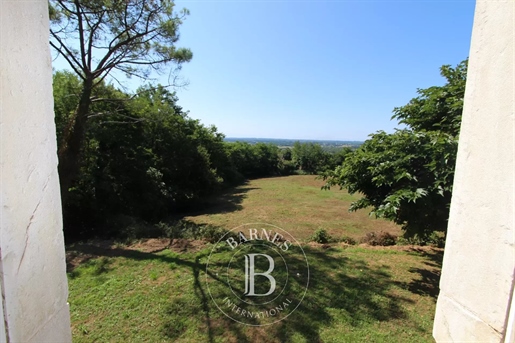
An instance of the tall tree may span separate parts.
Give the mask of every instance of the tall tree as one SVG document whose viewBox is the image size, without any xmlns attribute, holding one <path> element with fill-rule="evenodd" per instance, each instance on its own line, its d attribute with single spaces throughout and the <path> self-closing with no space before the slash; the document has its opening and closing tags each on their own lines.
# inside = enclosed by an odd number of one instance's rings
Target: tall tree
<svg viewBox="0 0 515 343">
<path fill-rule="evenodd" d="M 140 87 L 132 97 L 110 84 L 101 83 L 93 91 L 93 97 L 112 100 L 92 103 L 88 129 L 85 135 L 81 167 L 64 207 L 65 234 L 68 239 L 83 238 L 93 235 L 117 235 L 120 228 L 112 223 L 125 216 L 150 221 L 157 221 L 177 212 L 202 206 L 205 197 L 219 190 L 227 183 L 239 180 L 231 180 L 231 164 L 225 150 L 224 136 L 214 127 L 205 127 L 197 120 L 188 117 L 188 113 L 179 106 L 177 95 L 161 85 L 147 85 Z M 55 72 L 54 77 L 54 102 L 58 140 L 62 137 L 68 119 L 75 111 L 77 94 L 81 91 L 81 80 L 72 72 Z"/>
<path fill-rule="evenodd" d="M 467 68 L 467 59 L 453 68 L 447 65 L 441 67 L 441 74 L 447 81 L 444 85 L 417 90 L 419 96 L 413 99 L 406 105 L 394 109 L 394 117 L 408 127 L 390 134 L 381 131 L 374 134 L 359 148 L 348 156 L 343 164 L 325 175 L 327 182 L 326 188 L 335 185 L 345 188 L 351 193 L 358 193 L 363 196 L 351 205 L 350 211 L 371 207 L 373 214 L 393 221 L 402 226 L 408 236 L 416 235 L 423 238 L 435 231 L 445 231 L 448 219 L 462 110 Z"/>
<path fill-rule="evenodd" d="M 50 28 L 50 44 L 58 55 L 62 56 L 81 80 L 81 89 L 75 110 L 64 127 L 58 150 L 60 183 L 63 202 L 67 199 L 68 192 L 80 169 L 81 154 L 92 102 L 102 100 L 92 98 L 93 91 L 104 79 L 114 71 L 118 71 L 129 77 L 148 78 L 153 71 L 162 72 L 170 63 L 180 68 L 181 64 L 191 60 L 192 54 L 189 49 L 175 47 L 180 35 L 178 29 L 188 11 L 184 9 L 178 13 L 174 12 L 174 2 L 166 0 L 50 0 L 49 7 L 51 23 Z"/>
</svg>

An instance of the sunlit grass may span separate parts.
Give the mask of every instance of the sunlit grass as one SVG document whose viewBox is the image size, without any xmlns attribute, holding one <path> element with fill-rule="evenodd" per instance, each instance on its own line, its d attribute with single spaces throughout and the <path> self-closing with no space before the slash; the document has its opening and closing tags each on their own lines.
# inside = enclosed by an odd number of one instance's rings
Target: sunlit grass
<svg viewBox="0 0 515 343">
<path fill-rule="evenodd" d="M 220 201 L 220 197 L 214 200 L 214 210 L 208 213 L 202 212 L 190 214 L 185 219 L 190 220 L 198 224 L 210 224 L 230 229 L 243 224 L 259 222 L 276 225 L 288 231 L 300 240 L 307 240 L 318 228 L 324 228 L 334 237 L 348 236 L 358 239 L 364 236 L 367 232 L 376 231 L 386 231 L 396 235 L 400 234 L 400 228 L 391 222 L 379 219 L 370 218 L 369 211 L 347 212 L 351 202 L 359 199 L 358 195 L 350 195 L 344 190 L 340 190 L 336 187 L 328 191 L 320 190 L 324 182 L 311 175 L 302 175 L 251 180 L 245 185 L 238 187 Z"/>
<path fill-rule="evenodd" d="M 194 254 L 179 254 L 166 250 L 157 254 L 120 250 L 116 257 L 98 258 L 76 268 L 69 278 L 70 304 L 75 342 L 210 342 L 426 342 L 430 342 L 435 299 L 431 294 L 423 294 L 427 287 L 425 273 L 438 273 L 439 252 L 413 253 L 404 251 L 353 247 L 335 247 L 328 249 L 305 246 L 310 266 L 311 275 L 309 289 L 300 307 L 290 316 L 277 324 L 265 328 L 244 326 L 234 322 L 220 313 L 207 294 L 205 280 L 205 262 L 210 250 L 206 249 Z M 211 280 L 215 287 L 224 287 L 215 280 Z"/>
<path fill-rule="evenodd" d="M 342 342 L 432 342 L 431 332 L 442 252 L 441 250 L 428 248 L 347 246 L 338 244 L 323 246 L 303 243 L 310 268 L 309 288 L 303 301 L 296 311 L 279 323 L 264 327 L 251 327 L 236 323 L 221 313 L 209 297 L 206 282 L 206 265 L 212 245 L 180 253 L 165 249 L 157 254 L 125 249 L 122 245 L 90 252 L 95 257 L 69 272 L 70 304 L 74 342 Z M 303 242 L 318 228 L 324 228 L 334 237 L 348 236 L 358 238 L 370 231 L 383 230 L 399 234 L 399 227 L 385 221 L 371 219 L 366 212 L 347 213 L 348 204 L 355 198 L 340 190 L 320 191 L 321 182 L 310 175 L 254 180 L 218 199 L 218 203 L 203 212 L 190 215 L 185 219 L 201 223 L 207 223 L 229 229 L 250 222 L 266 222 L 283 228 Z M 208 275 L 207 280 L 214 292 L 221 291 L 227 286 L 213 275 Z M 70 251 L 88 252 L 86 244 L 69 247 Z M 222 259 L 229 251 L 221 249 L 216 252 L 213 260 Z M 300 287 L 300 281 L 293 280 L 291 287 Z"/>
</svg>

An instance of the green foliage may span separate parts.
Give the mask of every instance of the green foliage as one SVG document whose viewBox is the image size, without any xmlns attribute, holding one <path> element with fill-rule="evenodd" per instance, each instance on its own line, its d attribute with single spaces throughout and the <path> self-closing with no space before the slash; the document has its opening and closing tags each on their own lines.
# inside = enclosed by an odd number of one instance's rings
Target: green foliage
<svg viewBox="0 0 515 343">
<path fill-rule="evenodd" d="M 402 245 L 400 246 L 407 245 L 430 246 L 440 248 L 444 248 L 445 244 L 445 235 L 441 232 L 432 232 L 431 234 L 423 236 L 416 235 L 409 237 L 398 237 L 396 245 Z"/>
<path fill-rule="evenodd" d="M 50 28 L 50 44 L 58 54 L 65 58 L 76 74 L 84 79 L 89 77 L 100 78 L 114 70 L 118 70 L 129 76 L 148 77 L 151 71 L 162 68 L 171 62 L 179 64 L 190 60 L 193 56 L 189 49 L 175 47 L 179 37 L 179 27 L 189 12 L 184 9 L 175 14 L 173 1 L 165 0 L 154 1 L 146 0 L 139 1 L 131 0 L 91 1 L 49 0 Z"/>
<path fill-rule="evenodd" d="M 347 158 L 353 151 L 353 149 L 349 147 L 344 147 L 337 150 L 333 153 L 330 156 L 329 165 L 328 165 L 326 170 L 334 169 L 335 168 L 343 164 Z"/>
<path fill-rule="evenodd" d="M 303 171 L 309 174 L 317 174 L 326 164 L 329 158 L 329 154 L 323 151 L 322 147 L 318 144 L 312 143 L 305 143 L 295 142 L 293 146 L 292 153 L 292 160 L 295 164 L 298 169 Z"/>
<path fill-rule="evenodd" d="M 407 237 L 417 235 L 427 238 L 433 231 L 445 231 L 447 225 L 456 157 L 465 83 L 467 61 L 463 61 L 455 69 L 445 65 L 441 69 L 441 74 L 448 80 L 444 86 L 418 90 L 420 96 L 410 101 L 407 105 L 394 109 L 395 117 L 409 127 L 391 134 L 380 131 L 371 135 L 369 139 L 354 152 L 348 155 L 342 165 L 323 175 L 327 182 L 325 188 L 337 185 L 348 190 L 351 194 L 360 193 L 363 197 L 351 205 L 350 211 L 371 207 L 373 215 L 389 219 L 403 226 Z"/>
<path fill-rule="evenodd" d="M 279 154 L 280 152 L 278 147 L 272 144 L 259 143 L 255 144 L 250 144 L 246 142 L 234 142 L 230 143 L 224 143 L 230 166 L 241 175 L 246 178 L 252 178 L 269 176 L 281 174 L 281 160 Z"/>
<path fill-rule="evenodd" d="M 285 169 L 278 147 L 271 144 L 225 143 L 223 135 L 213 126 L 207 127 L 189 116 L 178 104 L 178 97 L 161 85 L 140 87 L 135 94 L 129 94 L 101 82 L 93 91 L 92 95 L 95 100 L 90 107 L 89 126 L 84 138 L 84 145 L 81 152 L 82 158 L 78 175 L 63 205 L 66 232 L 69 238 L 95 235 L 128 238 L 135 238 L 157 234 L 144 222 L 158 222 L 173 214 L 195 209 L 202 205 L 206 198 L 228 186 L 239 184 L 247 178 L 262 177 L 283 174 Z M 54 77 L 55 117 L 58 139 L 62 139 L 66 127 L 75 110 L 77 98 L 81 91 L 81 80 L 71 72 L 55 72 Z M 125 216 L 133 217 L 136 223 L 119 220 Z"/>
<path fill-rule="evenodd" d="M 134 113 L 143 118 L 144 140 L 133 144 L 138 145 L 143 144 L 152 164 L 148 167 L 155 168 L 155 171 L 147 169 L 153 177 L 154 186 L 158 188 L 164 202 L 172 206 L 167 210 L 178 210 L 183 209 L 196 202 L 202 197 L 212 193 L 220 188 L 223 182 L 223 176 L 216 170 L 226 163 L 223 154 L 223 135 L 217 132 L 216 127 L 205 127 L 197 120 L 191 119 L 177 104 L 177 97 L 162 87 L 146 87 L 138 90 L 138 95 L 133 102 Z"/>
<path fill-rule="evenodd" d="M 69 0 L 50 0 L 49 5 L 50 27 L 50 45 L 54 50 L 56 55 L 65 59 L 78 79 L 74 80 L 64 76 L 71 84 L 63 84 L 57 93 L 63 98 L 58 108 L 61 112 L 56 121 L 59 132 L 58 151 L 61 194 L 65 207 L 73 195 L 69 191 L 82 186 L 79 183 L 84 151 L 90 148 L 85 146 L 99 122 L 106 123 L 126 123 L 129 117 L 131 123 L 125 131 L 133 140 L 145 130 L 142 126 L 136 123 L 142 120 L 141 116 L 132 117 L 133 112 L 128 104 L 130 97 L 105 84 L 103 80 L 110 74 L 117 82 L 119 76 L 112 73 L 120 72 L 127 77 L 136 77 L 147 80 L 151 77 L 151 73 L 164 71 L 165 67 L 174 64 L 179 70 L 181 64 L 191 60 L 192 54 L 190 50 L 176 47 L 179 37 L 179 27 L 189 11 L 183 10 L 175 14 L 173 1 L 165 0 L 156 1 L 146 0 L 75 1 Z M 124 145 L 113 153 L 133 154 L 133 147 L 123 142 L 123 135 L 117 135 L 118 143 Z M 106 121 L 93 119 L 106 112 L 112 116 Z M 139 166 L 127 166 L 141 173 L 147 172 Z M 74 90 L 69 93 L 58 92 L 70 88 Z M 104 125 L 101 129 L 110 130 L 109 125 Z M 111 148 L 99 145 L 98 149 Z M 133 155 L 132 158 L 135 162 L 138 156 Z"/>
<path fill-rule="evenodd" d="M 443 234 L 439 232 L 432 232 L 426 239 L 426 240 L 427 245 L 434 246 L 432 247 L 444 248 L 445 244 L 445 234 Z"/>
<path fill-rule="evenodd" d="M 400 130 L 393 134 L 379 132 L 373 135 L 356 152 L 349 156 L 344 165 L 336 168 L 331 174 L 330 182 L 338 180 L 352 193 L 360 193 L 364 196 L 350 206 L 351 211 L 371 207 L 373 215 L 391 220 L 403 226 L 408 234 L 420 233 L 424 234 L 445 229 L 448 215 L 448 206 L 450 202 L 457 144 L 457 138 L 446 134 L 435 132 L 415 132 L 408 130 Z"/>
<path fill-rule="evenodd" d="M 374 246 L 387 246 L 396 245 L 397 241 L 397 237 L 387 232 L 381 231 L 379 232 L 370 232 L 365 235 L 361 240 L 362 243 L 365 243 Z"/>
<path fill-rule="evenodd" d="M 295 168 L 295 174 L 304 175 L 321 174 L 338 166 L 341 165 L 353 150 L 349 147 L 335 148 L 329 151 L 321 145 L 317 143 L 303 143 L 296 141 L 293 145 L 292 149 L 287 148 L 283 154 L 285 160 L 290 159 Z"/>
<path fill-rule="evenodd" d="M 281 156 L 284 161 L 291 161 L 292 159 L 292 150 L 289 148 L 283 148 L 285 149 L 281 149 L 280 154 L 281 152 Z"/>
<path fill-rule="evenodd" d="M 107 227 L 101 233 L 113 235 L 107 222 L 114 216 L 127 215 L 147 221 L 157 221 L 171 214 L 196 206 L 205 197 L 221 189 L 226 183 L 229 173 L 228 169 L 229 159 L 225 150 L 224 136 L 214 127 L 206 127 L 188 116 L 177 104 L 177 96 L 160 86 L 140 88 L 135 95 L 126 94 L 109 85 L 100 84 L 92 95 L 110 100 L 93 102 L 90 117 L 90 125 L 82 152 L 83 157 L 80 170 L 69 196 L 64 204 L 65 225 L 67 232 L 76 231 L 76 235 L 89 234 L 81 229 L 93 227 Z M 54 88 L 56 123 L 59 138 L 73 109 L 73 98 L 80 90 L 80 82 L 76 76 L 67 72 L 57 72 L 54 76 Z"/>
<path fill-rule="evenodd" d="M 295 173 L 296 169 L 295 164 L 290 160 L 282 160 L 280 166 L 281 175 L 292 175 Z"/>
<path fill-rule="evenodd" d="M 155 226 L 162 230 L 161 236 L 168 237 L 168 238 L 177 239 L 181 238 L 186 239 L 204 240 L 214 244 L 227 233 L 227 230 L 220 227 L 208 224 L 200 225 L 190 221 L 184 220 L 178 220 L 167 223 L 161 222 Z"/>
<path fill-rule="evenodd" d="M 310 240 L 317 243 L 324 244 L 333 241 L 333 239 L 325 229 L 317 229 L 311 237 Z"/>
<path fill-rule="evenodd" d="M 102 233 L 104 237 L 114 238 L 118 241 L 124 243 L 129 243 L 142 238 L 156 238 L 163 237 L 163 233 L 162 228 L 158 225 L 154 225 L 136 217 L 123 214 L 109 215 L 103 222 L 102 225 L 103 232 Z"/>
<path fill-rule="evenodd" d="M 404 106 L 395 108 L 393 118 L 398 119 L 400 123 L 407 125 L 415 131 L 436 131 L 446 133 L 456 137 L 459 133 L 463 106 L 468 60 L 460 62 L 454 69 L 449 65 L 445 65 L 440 68 L 440 74 L 446 79 L 447 83 L 443 86 L 436 86 L 417 90 L 419 96 L 410 100 L 408 104 Z"/>
<path fill-rule="evenodd" d="M 339 243 L 340 242 L 350 245 L 355 245 L 357 243 L 355 239 L 349 236 L 343 236 L 339 239 Z"/>
</svg>

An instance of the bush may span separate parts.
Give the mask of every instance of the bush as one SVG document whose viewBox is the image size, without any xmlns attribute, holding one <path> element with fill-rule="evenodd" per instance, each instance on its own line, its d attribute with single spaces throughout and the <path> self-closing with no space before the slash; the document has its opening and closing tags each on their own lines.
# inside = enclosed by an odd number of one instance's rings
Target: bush
<svg viewBox="0 0 515 343">
<path fill-rule="evenodd" d="M 366 243 L 373 246 L 388 246 L 395 245 L 397 241 L 397 237 L 387 232 L 381 231 L 379 232 L 370 232 L 365 235 L 365 237 L 363 237 L 361 241 L 362 243 Z"/>
<path fill-rule="evenodd" d="M 208 224 L 200 225 L 190 221 L 180 220 L 169 223 L 160 223 L 157 225 L 162 233 L 162 236 L 169 238 L 176 239 L 181 238 L 198 240 L 203 239 L 211 243 L 215 243 L 228 232 L 223 228 Z"/>
<path fill-rule="evenodd" d="M 397 240 L 396 246 L 397 245 L 401 246 L 412 245 L 420 245 L 418 244 L 414 244 L 412 240 L 412 238 L 408 238 L 401 236 L 399 236 Z"/>
<path fill-rule="evenodd" d="M 156 226 L 160 231 L 162 236 L 168 238 L 178 238 L 180 237 L 179 228 L 175 225 L 167 223 L 161 222 L 159 222 Z"/>
<path fill-rule="evenodd" d="M 426 246 L 426 245 L 434 247 L 443 248 L 445 245 L 445 235 L 440 232 L 434 232 L 424 237 L 419 235 L 415 235 L 411 237 L 399 237 L 397 241 L 397 245 L 411 245 Z"/>
<path fill-rule="evenodd" d="M 355 239 L 349 236 L 344 236 L 340 238 L 339 242 L 341 242 L 350 245 L 355 245 L 357 243 Z"/>
<path fill-rule="evenodd" d="M 213 225 L 208 224 L 206 225 L 201 226 L 199 234 L 201 238 L 209 242 L 210 243 L 215 243 L 219 241 L 221 237 L 222 237 L 226 234 L 227 230 L 224 229 Z"/>
<path fill-rule="evenodd" d="M 110 216 L 106 219 L 106 224 L 104 224 L 104 228 L 101 237 L 111 238 L 115 238 L 129 241 L 142 238 L 155 238 L 162 237 L 163 235 L 161 228 L 155 225 L 152 225 L 139 218 L 121 214 Z"/>
<path fill-rule="evenodd" d="M 427 245 L 434 246 L 432 247 L 444 248 L 445 244 L 445 236 L 443 233 L 439 232 L 433 232 L 427 237 L 426 241 Z"/>
<path fill-rule="evenodd" d="M 314 232 L 315 233 L 311 236 L 310 240 L 317 243 L 324 244 L 333 241 L 333 238 L 329 235 L 325 229 L 319 229 Z"/>
</svg>

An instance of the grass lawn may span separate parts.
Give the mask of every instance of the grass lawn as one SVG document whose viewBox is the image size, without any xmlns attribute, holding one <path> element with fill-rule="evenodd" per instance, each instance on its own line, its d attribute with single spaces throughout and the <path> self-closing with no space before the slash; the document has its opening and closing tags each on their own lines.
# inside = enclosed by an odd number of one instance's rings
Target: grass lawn
<svg viewBox="0 0 515 343">
<path fill-rule="evenodd" d="M 305 175 L 301 176 L 292 176 L 268 178 L 252 180 L 245 185 L 234 188 L 223 196 L 215 199 L 207 211 L 191 214 L 184 218 L 199 224 L 210 224 L 230 229 L 246 223 L 262 222 L 276 225 L 291 233 L 299 240 L 307 240 L 317 228 L 325 228 L 329 234 L 337 238 L 344 235 L 357 239 L 372 231 L 385 231 L 397 235 L 401 232 L 399 227 L 392 222 L 380 219 L 375 219 L 369 216 L 369 211 L 365 210 L 349 213 L 348 209 L 351 202 L 359 199 L 358 195 L 350 195 L 344 190 L 340 190 L 336 187 L 328 191 L 320 189 L 324 181 L 315 179 L 315 176 Z"/>
<path fill-rule="evenodd" d="M 233 321 L 220 312 L 208 294 L 206 279 L 214 293 L 227 285 L 211 273 L 206 276 L 206 264 L 212 245 L 196 242 L 186 242 L 166 248 L 168 241 L 161 239 L 161 248 L 150 241 L 129 247 L 110 245 L 106 242 L 77 244 L 68 248 L 68 256 L 80 258 L 69 273 L 70 304 L 74 342 L 428 342 L 432 342 L 431 332 L 442 253 L 440 249 L 408 247 L 379 247 L 303 244 L 310 267 L 309 288 L 300 306 L 285 319 L 270 326 L 244 326 Z M 247 222 L 266 222 L 282 227 L 301 240 L 306 239 L 315 228 L 324 227 L 334 236 L 345 235 L 360 237 L 367 231 L 386 230 L 398 234 L 398 228 L 388 223 L 368 218 L 366 212 L 350 214 L 346 212 L 346 205 L 353 199 L 343 191 L 320 192 L 319 187 L 321 182 L 307 176 L 290 177 L 255 180 L 223 196 L 218 207 L 208 209 L 209 213 L 187 216 L 188 220 L 231 228 Z M 223 257 L 231 252 L 222 249 L 214 254 L 218 257 Z M 300 281 L 293 279 L 290 286 L 295 288 Z"/>
</svg>

